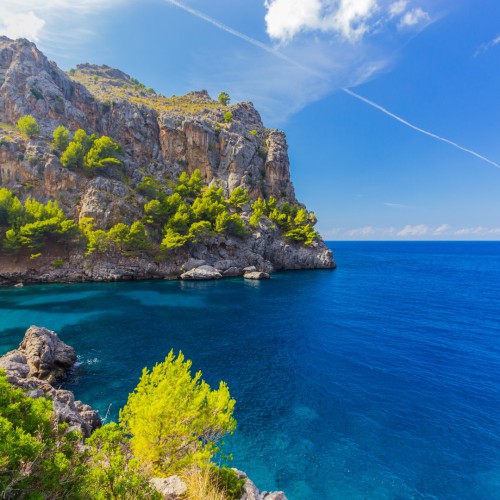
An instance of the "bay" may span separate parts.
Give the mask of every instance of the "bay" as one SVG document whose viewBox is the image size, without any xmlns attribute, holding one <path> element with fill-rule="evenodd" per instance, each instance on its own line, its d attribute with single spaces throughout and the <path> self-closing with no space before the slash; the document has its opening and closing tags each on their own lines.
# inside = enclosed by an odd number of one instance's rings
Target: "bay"
<svg viewBox="0 0 500 500">
<path fill-rule="evenodd" d="M 341 499 L 465 498 L 500 499 L 500 242 L 339 242 L 331 244 L 339 268 L 333 271 L 302 271 L 275 273 L 270 281 L 252 282 L 234 278 L 215 282 L 148 281 L 140 282 L 30 286 L 0 290 L 0 355 L 18 345 L 27 326 L 34 324 L 57 331 L 61 338 L 77 350 L 80 365 L 63 384 L 82 400 L 113 420 L 137 383 L 143 367 L 162 361 L 170 349 L 182 350 L 212 386 L 226 380 L 236 401 L 237 432 L 226 441 L 226 450 L 234 455 L 233 466 L 245 470 L 261 490 L 283 489 L 291 500 L 324 498 Z"/>
</svg>

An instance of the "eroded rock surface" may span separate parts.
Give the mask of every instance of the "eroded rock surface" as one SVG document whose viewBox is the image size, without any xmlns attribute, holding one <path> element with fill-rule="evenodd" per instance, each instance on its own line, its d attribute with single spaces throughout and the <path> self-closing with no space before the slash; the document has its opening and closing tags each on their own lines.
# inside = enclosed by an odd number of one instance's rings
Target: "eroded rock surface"
<svg viewBox="0 0 500 500">
<path fill-rule="evenodd" d="M 47 397 L 53 400 L 54 413 L 59 421 L 68 423 L 71 428 L 78 430 L 86 437 L 90 436 L 92 431 L 102 425 L 97 411 L 79 401 L 76 401 L 72 392 L 55 387 L 53 384 L 72 368 L 76 360 L 74 349 L 61 341 L 56 333 L 41 327 L 31 326 L 27 331 L 18 349 L 9 352 L 0 358 L 0 369 L 5 370 L 9 382 L 15 386 L 25 390 L 30 397 Z"/>
<path fill-rule="evenodd" d="M 204 182 L 221 186 L 226 197 L 237 187 L 248 189 L 251 199 L 275 197 L 279 203 L 298 203 L 290 177 L 290 165 L 285 133 L 266 128 L 252 103 L 245 102 L 223 107 L 203 90 L 178 97 L 165 98 L 136 85 L 136 80 L 112 67 L 81 64 L 70 75 L 62 71 L 29 41 L 0 38 L 0 185 L 11 190 L 23 201 L 30 196 L 43 203 L 51 199 L 57 200 L 67 216 L 77 221 L 84 217 L 93 217 L 96 228 L 107 229 L 119 222 L 129 224 L 142 218 L 144 203 L 148 200 L 136 190 L 146 175 L 163 185 L 175 180 L 182 171 L 192 172 L 200 168 Z M 308 246 L 283 239 L 282 234 L 267 221 L 260 224 L 247 239 L 218 236 L 203 244 L 191 245 L 188 251 L 174 252 L 165 262 L 146 256 L 126 257 L 115 253 L 84 258 L 85 249 L 60 246 L 44 249 L 40 258 L 32 260 L 28 251 L 15 256 L 0 255 L 0 283 L 33 282 L 97 281 L 161 278 L 176 278 L 193 268 L 182 267 L 191 260 L 204 261 L 203 265 L 214 266 L 222 276 L 242 276 L 244 267 L 253 266 L 260 272 L 288 269 L 334 268 L 333 254 L 321 240 Z M 88 133 L 110 135 L 123 146 L 122 167 L 113 175 L 90 178 L 80 171 L 64 168 L 52 143 L 52 132 L 60 124 L 72 131 L 82 127 Z M 32 114 L 41 126 L 40 136 L 29 139 L 21 136 L 14 125 L 24 114 Z M 242 218 L 248 223 L 250 206 L 242 206 Z M 229 109 L 233 119 L 226 121 L 224 115 Z"/>
</svg>

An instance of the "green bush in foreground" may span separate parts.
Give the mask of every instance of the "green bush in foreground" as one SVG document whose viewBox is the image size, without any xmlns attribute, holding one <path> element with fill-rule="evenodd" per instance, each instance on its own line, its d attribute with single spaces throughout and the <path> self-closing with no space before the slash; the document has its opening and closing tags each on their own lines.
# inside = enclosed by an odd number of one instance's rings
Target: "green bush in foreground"
<svg viewBox="0 0 500 500">
<path fill-rule="evenodd" d="M 213 390 L 201 378 L 201 372 L 191 375 L 191 362 L 180 353 L 176 358 L 172 350 L 163 362 L 156 364 L 151 371 L 145 368 L 137 388 L 130 394 L 126 405 L 120 412 L 120 423 L 109 423 L 98 429 L 84 442 L 80 433 L 68 432 L 68 424 L 58 425 L 54 419 L 51 400 L 42 398 L 32 399 L 8 383 L 4 372 L 0 371 L 0 497 L 10 499 L 53 499 L 60 498 L 105 500 L 118 499 L 152 499 L 159 500 L 163 497 L 151 487 L 149 480 L 153 477 L 166 477 L 174 472 L 188 478 L 194 471 L 208 480 L 204 490 L 218 493 L 213 498 L 228 500 L 240 498 L 244 482 L 230 469 L 217 467 L 209 460 L 219 451 L 217 444 L 223 435 L 234 431 L 236 423 L 232 416 L 235 404 L 225 383 L 221 382 L 218 389 Z M 202 499 L 194 493 L 188 493 L 188 498 Z"/>
<path fill-rule="evenodd" d="M 86 472 L 86 452 L 80 451 L 78 446 L 79 434 L 67 431 L 67 424 L 59 425 L 53 420 L 51 401 L 41 398 L 33 399 L 25 395 L 21 389 L 16 389 L 8 382 L 4 372 L 0 370 L 0 489 L 2 498 L 77 498 L 81 481 Z"/>
<path fill-rule="evenodd" d="M 231 397 L 227 385 L 221 381 L 218 389 L 212 390 L 208 384 L 201 379 L 201 372 L 191 375 L 192 362 L 185 359 L 181 351 L 176 358 L 172 350 L 163 362 L 155 365 L 151 371 L 144 369 L 139 383 L 134 392 L 130 394 L 126 405 L 120 412 L 120 422 L 126 434 L 130 435 L 131 448 L 135 457 L 141 465 L 153 474 L 165 477 L 189 466 L 207 464 L 218 450 L 217 443 L 223 435 L 234 431 L 236 423 L 232 416 L 235 402 Z"/>
</svg>

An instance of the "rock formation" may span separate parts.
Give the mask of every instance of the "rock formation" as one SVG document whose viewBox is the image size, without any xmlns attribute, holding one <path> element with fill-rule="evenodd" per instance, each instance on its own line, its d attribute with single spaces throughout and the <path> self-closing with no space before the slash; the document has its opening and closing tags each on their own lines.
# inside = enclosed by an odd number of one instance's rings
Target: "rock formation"
<svg viewBox="0 0 500 500">
<path fill-rule="evenodd" d="M 251 103 L 246 102 L 225 106 L 210 98 L 206 91 L 192 92 L 184 96 L 167 98 L 157 94 L 121 71 L 105 66 L 81 65 L 67 74 L 46 58 L 33 43 L 22 39 L 14 41 L 0 36 L 0 184 L 13 191 L 22 201 L 29 197 L 45 202 L 56 199 L 67 215 L 77 221 L 84 217 L 94 217 L 98 228 L 107 229 L 118 222 L 129 224 L 141 219 L 145 198 L 136 189 L 146 175 L 161 183 L 173 182 L 182 171 L 200 170 L 204 181 L 222 186 L 227 196 L 237 187 L 247 188 L 251 199 L 275 197 L 280 202 L 298 203 L 290 177 L 286 138 L 283 132 L 265 128 L 260 116 Z M 167 262 L 156 263 L 150 258 L 113 255 L 85 258 L 79 253 L 57 245 L 46 249 L 36 261 L 29 261 L 29 251 L 14 258 L 0 254 L 0 282 L 31 282 L 133 279 L 180 276 L 183 265 L 193 257 L 213 266 L 220 260 L 232 261 L 232 265 L 221 271 L 223 275 L 242 275 L 241 269 L 251 264 L 264 273 L 280 269 L 331 268 L 335 266 L 331 251 L 319 240 L 312 246 L 284 239 L 272 224 L 261 223 L 249 238 L 242 240 L 218 236 L 171 256 Z M 119 175 L 88 177 L 81 172 L 63 167 L 52 143 L 52 132 L 60 124 L 72 131 L 82 127 L 88 133 L 105 134 L 117 140 L 123 147 L 123 166 Z M 29 113 L 39 122 L 40 136 L 27 139 L 15 130 L 16 120 Z M 248 219 L 250 206 L 242 208 L 242 217 Z M 63 265 L 55 267 L 53 261 L 64 261 Z M 223 118 L 228 111 L 231 119 Z"/>
<path fill-rule="evenodd" d="M 76 361 L 76 356 L 73 349 L 60 340 L 55 332 L 36 326 L 31 326 L 27 331 L 18 349 L 12 350 L 0 358 L 0 369 L 5 370 L 8 381 L 16 387 L 21 388 L 34 398 L 47 397 L 53 400 L 54 412 L 60 423 L 67 422 L 72 429 L 80 431 L 86 437 L 90 436 L 92 431 L 101 426 L 101 421 L 96 410 L 87 405 L 75 400 L 72 392 L 58 388 L 53 385 L 71 369 Z"/>
</svg>

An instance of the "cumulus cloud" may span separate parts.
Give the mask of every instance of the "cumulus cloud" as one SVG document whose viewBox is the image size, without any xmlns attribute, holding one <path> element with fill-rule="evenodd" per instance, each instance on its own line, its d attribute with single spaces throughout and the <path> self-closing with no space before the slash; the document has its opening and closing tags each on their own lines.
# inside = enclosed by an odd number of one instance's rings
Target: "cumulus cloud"
<svg viewBox="0 0 500 500">
<path fill-rule="evenodd" d="M 265 18 L 268 33 L 271 38 L 287 42 L 300 32 L 313 31 L 330 32 L 339 34 L 347 40 L 356 42 L 369 28 L 367 22 L 379 8 L 376 0 L 341 0 L 337 3 L 330 0 L 265 0 L 267 11 Z"/>
<path fill-rule="evenodd" d="M 395 18 L 399 18 L 398 27 L 414 27 L 430 19 L 429 14 L 420 7 L 409 6 L 409 0 L 398 0 L 390 2 L 386 0 L 264 0 L 267 11 L 265 18 L 268 35 L 273 39 L 282 42 L 288 42 L 299 34 L 309 32 L 318 32 L 335 34 L 350 42 L 356 42 L 362 39 L 367 33 L 374 32 L 379 33 L 381 26 L 387 25 L 389 21 Z"/>
<path fill-rule="evenodd" d="M 419 7 L 405 13 L 402 17 L 399 24 L 400 28 L 411 27 L 420 24 L 424 22 L 429 21 L 430 18 L 428 13 L 423 10 L 423 9 Z"/>
</svg>

